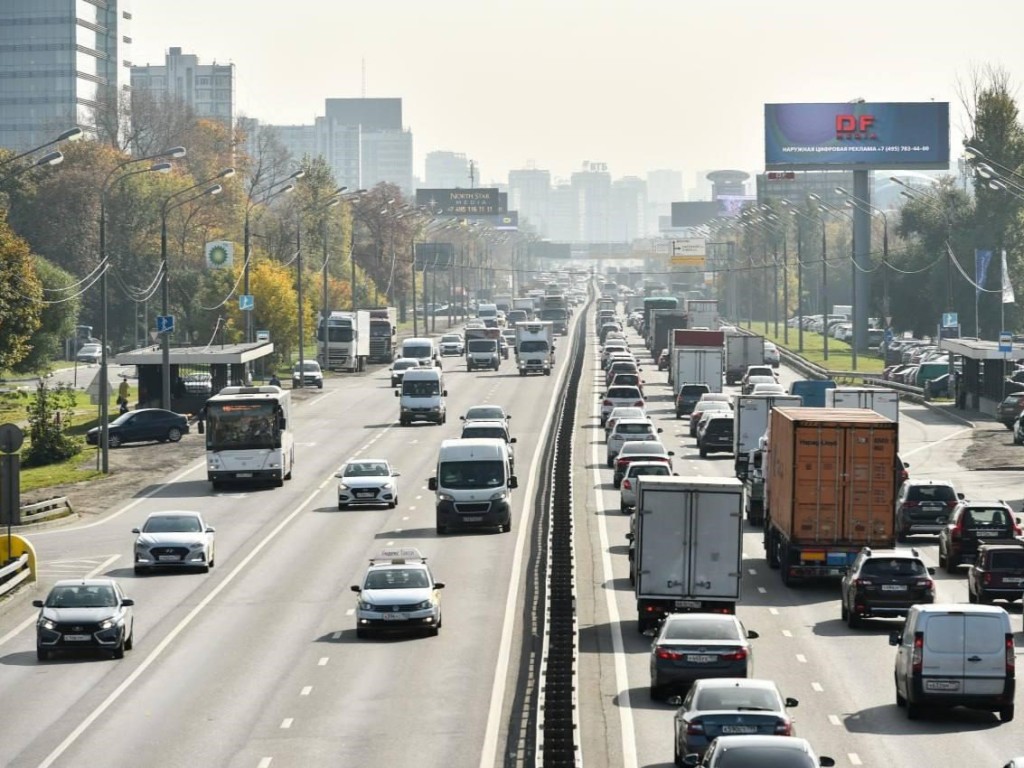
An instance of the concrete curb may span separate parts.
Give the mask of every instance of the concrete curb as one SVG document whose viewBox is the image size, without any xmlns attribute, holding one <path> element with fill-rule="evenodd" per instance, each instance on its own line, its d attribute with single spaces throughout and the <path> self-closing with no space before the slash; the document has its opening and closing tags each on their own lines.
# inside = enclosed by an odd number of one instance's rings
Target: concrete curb
<svg viewBox="0 0 1024 768">
<path fill-rule="evenodd" d="M 933 411 L 942 415 L 950 420 L 959 422 L 973 429 L 978 428 L 975 422 L 951 412 L 946 408 L 922 399 L 923 400 L 915 401 Z"/>
</svg>

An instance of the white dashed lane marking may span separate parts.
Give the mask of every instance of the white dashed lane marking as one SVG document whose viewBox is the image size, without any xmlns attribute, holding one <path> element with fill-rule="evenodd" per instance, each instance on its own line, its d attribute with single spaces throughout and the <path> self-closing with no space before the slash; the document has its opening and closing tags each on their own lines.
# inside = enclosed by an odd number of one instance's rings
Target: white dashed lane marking
<svg viewBox="0 0 1024 768">
<path fill-rule="evenodd" d="M 792 632 L 789 630 L 782 630 L 782 634 L 784 637 L 791 638 L 793 637 Z"/>
<path fill-rule="evenodd" d="M 768 610 L 771 615 L 778 616 L 779 612 L 777 608 L 771 607 Z"/>
<path fill-rule="evenodd" d="M 759 593 L 762 594 L 766 594 L 767 591 L 765 587 L 759 587 L 761 586 L 757 587 Z"/>
<path fill-rule="evenodd" d="M 281 722 L 280 729 L 290 729 L 294 721 L 293 718 L 286 718 Z"/>
<path fill-rule="evenodd" d="M 325 666 L 328 664 L 329 658 L 327 657 L 321 657 L 318 661 L 318 666 Z"/>
<path fill-rule="evenodd" d="M 797 653 L 796 658 L 799 663 L 808 663 L 806 658 L 807 657 L 802 654 L 798 654 Z"/>
<path fill-rule="evenodd" d="M 856 753 L 848 753 L 848 757 L 851 763 L 856 766 L 862 765 L 862 761 Z"/>
<path fill-rule="evenodd" d="M 816 682 L 811 682 L 811 686 L 813 690 L 819 693 L 823 693 L 823 687 L 820 683 Z"/>
<path fill-rule="evenodd" d="M 259 762 L 257 768 L 268 768 L 272 765 L 273 757 L 263 757 Z"/>
<path fill-rule="evenodd" d="M 312 686 L 304 686 L 300 692 L 300 696 L 309 696 L 312 691 Z"/>
</svg>

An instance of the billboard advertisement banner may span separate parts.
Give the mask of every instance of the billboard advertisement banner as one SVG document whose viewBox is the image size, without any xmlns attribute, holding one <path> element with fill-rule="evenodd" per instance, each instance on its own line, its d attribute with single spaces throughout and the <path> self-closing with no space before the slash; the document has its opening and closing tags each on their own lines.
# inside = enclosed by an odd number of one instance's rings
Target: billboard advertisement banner
<svg viewBox="0 0 1024 768">
<path fill-rule="evenodd" d="M 502 212 L 499 189 L 495 188 L 458 188 L 454 189 L 417 189 L 416 194 L 416 206 L 425 207 L 444 216 L 494 215 Z"/>
<path fill-rule="evenodd" d="M 832 169 L 875 170 L 947 169 L 949 165 L 949 102 L 892 102 L 888 103 L 797 103 L 764 105 L 765 133 L 765 169 L 798 170 L 827 170 Z"/>
</svg>

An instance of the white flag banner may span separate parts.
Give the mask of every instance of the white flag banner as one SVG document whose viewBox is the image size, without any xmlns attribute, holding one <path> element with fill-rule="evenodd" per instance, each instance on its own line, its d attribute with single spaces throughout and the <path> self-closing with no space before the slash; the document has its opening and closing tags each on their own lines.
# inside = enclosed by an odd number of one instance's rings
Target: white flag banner
<svg viewBox="0 0 1024 768">
<path fill-rule="evenodd" d="M 207 268 L 212 269 L 230 268 L 233 263 L 233 259 L 234 243 L 230 241 L 212 241 L 205 244 L 205 253 Z"/>
<path fill-rule="evenodd" d="M 1011 304 L 1015 303 L 1015 296 L 1008 272 L 1006 252 L 1004 248 L 1001 254 L 1002 293 L 1002 304 Z"/>
</svg>

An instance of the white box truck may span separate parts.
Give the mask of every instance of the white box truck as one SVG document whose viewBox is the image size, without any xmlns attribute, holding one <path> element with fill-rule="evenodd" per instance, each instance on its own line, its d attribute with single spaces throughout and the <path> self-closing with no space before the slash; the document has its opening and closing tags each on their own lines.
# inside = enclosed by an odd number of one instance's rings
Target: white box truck
<svg viewBox="0 0 1024 768">
<path fill-rule="evenodd" d="M 775 407 L 800 407 L 803 399 L 797 395 L 741 395 L 734 400 L 734 443 L 733 447 L 735 475 L 741 481 L 745 479 L 750 459 L 750 452 L 758 449 L 760 440 L 765 434 L 768 428 L 771 409 Z"/>
<path fill-rule="evenodd" d="M 335 311 L 330 313 L 327 319 L 327 339 L 324 345 L 322 321 L 318 334 L 321 345 L 326 347 L 324 367 L 334 370 L 344 370 L 350 372 L 363 371 L 370 353 L 371 335 L 371 322 L 369 310 L 358 310 L 354 312 Z"/>
<path fill-rule="evenodd" d="M 722 370 L 725 353 L 721 347 L 682 347 L 672 350 L 670 362 L 673 387 L 673 394 L 677 396 L 683 384 L 707 384 L 710 392 L 719 393 L 723 391 Z"/>
<path fill-rule="evenodd" d="M 764 365 L 764 338 L 760 336 L 753 336 L 738 334 L 725 334 L 725 368 L 726 384 L 731 386 L 742 379 L 749 365 Z"/>
<path fill-rule="evenodd" d="M 860 408 L 872 410 L 895 422 L 899 422 L 899 395 L 897 391 L 891 389 L 879 387 L 839 387 L 825 391 L 825 407 L 844 408 Z"/>
<path fill-rule="evenodd" d="M 742 547 L 742 484 L 735 479 L 706 477 L 685 478 L 641 475 L 638 480 L 635 534 L 630 534 L 634 551 L 635 586 L 639 631 L 653 629 L 667 614 L 693 611 L 734 613 L 740 590 Z"/>
<path fill-rule="evenodd" d="M 528 296 L 524 297 L 517 297 L 513 298 L 513 309 L 526 312 L 527 319 L 533 319 L 535 312 L 535 301 L 533 297 Z"/>
<path fill-rule="evenodd" d="M 516 338 L 515 346 L 516 350 L 516 363 L 520 377 L 532 372 L 550 375 L 554 362 L 554 336 L 553 323 L 549 322 L 534 321 L 517 323 L 515 328 Z"/>
</svg>

